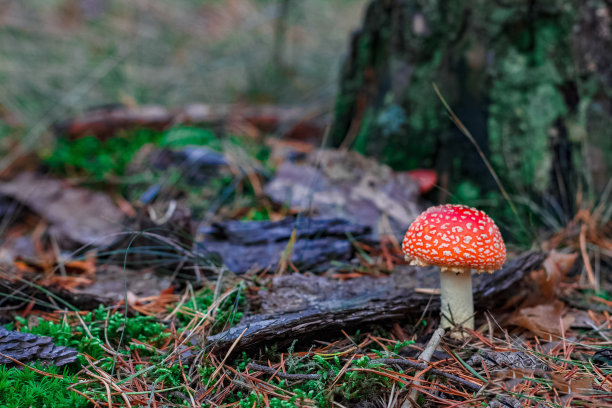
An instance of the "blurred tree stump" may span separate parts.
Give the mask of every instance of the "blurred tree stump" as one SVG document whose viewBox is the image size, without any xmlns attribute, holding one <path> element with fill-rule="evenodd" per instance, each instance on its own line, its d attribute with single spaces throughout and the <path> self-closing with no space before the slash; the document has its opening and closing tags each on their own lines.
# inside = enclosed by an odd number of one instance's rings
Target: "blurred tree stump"
<svg viewBox="0 0 612 408">
<path fill-rule="evenodd" d="M 380 159 L 398 169 L 422 167 L 437 169 L 440 175 L 441 201 L 448 200 L 447 187 L 456 201 L 502 207 L 493 179 L 473 147 L 448 119 L 432 87 L 435 82 L 455 112 L 473 135 L 511 193 L 522 196 L 528 204 L 535 203 L 562 222 L 574 215 L 577 190 L 581 184 L 596 199 L 612 176 L 612 138 L 609 130 L 612 120 L 612 8 L 612 2 L 588 2 L 552 0 L 442 2 L 425 0 L 372 0 L 367 8 L 361 28 L 353 35 L 342 70 L 329 143 L 334 146 L 351 146 L 357 150 Z"/>
</svg>

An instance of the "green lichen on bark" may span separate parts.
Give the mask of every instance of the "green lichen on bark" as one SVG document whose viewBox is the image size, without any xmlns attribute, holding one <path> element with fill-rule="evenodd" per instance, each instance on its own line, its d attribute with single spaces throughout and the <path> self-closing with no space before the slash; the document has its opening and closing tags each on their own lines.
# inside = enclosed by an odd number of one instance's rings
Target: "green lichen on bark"
<svg viewBox="0 0 612 408">
<path fill-rule="evenodd" d="M 555 121 L 569 114 L 562 90 L 563 83 L 571 81 L 572 72 L 564 72 L 564 67 L 571 65 L 571 51 L 567 39 L 563 40 L 562 34 L 571 28 L 572 24 L 566 19 L 560 19 L 556 22 L 548 24 L 543 23 L 535 28 L 532 45 L 523 50 L 517 44 L 507 44 L 497 52 L 498 62 L 490 68 L 491 83 L 488 127 L 491 158 L 497 169 L 501 170 L 506 180 L 512 180 L 514 189 L 521 192 L 533 190 L 545 191 L 548 187 L 551 164 L 550 140 L 558 130 L 555 129 Z"/>
</svg>

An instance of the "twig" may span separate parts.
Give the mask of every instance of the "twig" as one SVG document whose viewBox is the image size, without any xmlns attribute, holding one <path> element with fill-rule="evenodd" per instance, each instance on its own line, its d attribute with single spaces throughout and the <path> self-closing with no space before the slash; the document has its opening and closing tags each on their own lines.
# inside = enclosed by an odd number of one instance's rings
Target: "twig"
<svg viewBox="0 0 612 408">
<path fill-rule="evenodd" d="M 212 381 L 216 376 L 223 366 L 224 366 L 225 362 L 230 355 L 233 350 L 235 346 L 240 340 L 248 328 L 245 328 L 241 334 L 227 352 L 225 356 L 221 362 L 219 366 L 213 373 L 210 377 L 208 381 Z"/>
<path fill-rule="evenodd" d="M 421 370 L 426 370 L 435 375 L 442 376 L 450 380 L 462 385 L 471 390 L 477 392 L 481 389 L 480 385 L 471 382 L 454 375 L 431 367 L 429 364 L 419 363 L 405 359 L 382 358 L 380 359 L 374 359 L 369 361 L 369 364 L 374 364 L 393 365 L 406 366 Z M 276 374 L 279 378 L 297 380 L 318 380 L 322 378 L 322 374 L 288 374 L 280 372 L 272 368 L 254 363 L 249 363 L 248 367 L 255 370 L 267 373 L 272 375 Z M 347 371 L 353 371 L 350 367 Z"/>
<path fill-rule="evenodd" d="M 319 374 L 290 374 L 279 372 L 275 369 L 267 366 L 261 365 L 254 363 L 249 363 L 247 367 L 253 370 L 264 372 L 269 374 L 274 375 L 282 379 L 293 380 L 318 380 L 323 377 Z"/>
<path fill-rule="evenodd" d="M 286 247 L 283 252 L 276 271 L 275 276 L 279 276 L 284 274 L 291 259 L 293 253 L 293 249 L 297 238 L 297 230 L 295 227 L 292 232 L 289 240 Z"/>
<path fill-rule="evenodd" d="M 423 351 L 419 356 L 419 360 L 429 363 L 432 357 L 435 350 L 438 346 L 445 332 L 444 328 L 439 327 L 439 328 L 435 330 L 430 339 L 428 343 Z M 419 378 L 425 373 L 421 372 L 414 377 L 418 378 L 414 381 L 414 385 L 406 401 L 402 404 L 402 408 L 408 408 L 412 405 L 415 405 L 418 397 L 420 383 Z"/>
<path fill-rule="evenodd" d="M 412 361 L 405 359 L 382 358 L 380 359 L 375 359 L 368 362 L 371 364 L 380 364 L 391 365 L 408 366 L 417 369 L 421 370 L 425 370 L 431 367 L 429 364 L 425 364 Z M 462 385 L 471 390 L 478 392 L 481 388 L 481 386 L 475 383 L 465 380 L 462 378 L 435 368 L 431 368 L 428 372 L 435 375 L 444 377 L 450 380 Z"/>
<path fill-rule="evenodd" d="M 587 225 L 583 223 L 580 230 L 579 241 L 581 254 L 586 271 L 590 286 L 595 290 L 598 290 L 598 282 L 596 281 L 587 251 L 586 244 L 586 239 Z"/>
</svg>

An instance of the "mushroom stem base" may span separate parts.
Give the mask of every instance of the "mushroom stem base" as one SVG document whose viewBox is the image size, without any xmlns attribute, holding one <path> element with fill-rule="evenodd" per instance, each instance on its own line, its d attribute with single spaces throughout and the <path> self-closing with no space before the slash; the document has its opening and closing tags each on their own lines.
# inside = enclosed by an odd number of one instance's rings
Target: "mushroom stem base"
<svg viewBox="0 0 612 408">
<path fill-rule="evenodd" d="M 472 329 L 474 326 L 471 271 L 466 271 L 462 273 L 458 273 L 442 269 L 440 277 L 441 289 L 441 328 L 450 328 L 457 325 Z"/>
</svg>

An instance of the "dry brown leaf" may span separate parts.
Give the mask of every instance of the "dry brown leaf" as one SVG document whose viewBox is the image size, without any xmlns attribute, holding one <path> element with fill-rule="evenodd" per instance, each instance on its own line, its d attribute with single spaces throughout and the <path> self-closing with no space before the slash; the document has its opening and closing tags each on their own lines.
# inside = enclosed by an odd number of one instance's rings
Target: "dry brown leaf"
<svg viewBox="0 0 612 408">
<path fill-rule="evenodd" d="M 566 331 L 569 328 L 575 318 L 570 314 L 563 316 L 563 311 L 564 307 L 562 302 L 557 301 L 552 303 L 523 308 L 519 310 L 510 317 L 508 323 L 522 327 L 527 329 L 537 336 L 547 340 L 561 337 L 562 332 L 561 327 L 561 320 Z"/>
<path fill-rule="evenodd" d="M 35 283 L 43 287 L 55 287 L 63 289 L 69 291 L 73 291 L 76 287 L 87 286 L 93 284 L 93 280 L 87 277 L 71 276 L 58 276 L 54 275 L 37 282 Z"/>
<path fill-rule="evenodd" d="M 539 289 L 537 296 L 537 302 L 539 303 L 552 301 L 558 297 L 559 283 L 563 280 L 570 270 L 579 254 L 574 253 L 567 254 L 552 250 L 543 263 L 543 269 L 537 270 L 530 275 L 532 280 L 536 283 Z"/>
<path fill-rule="evenodd" d="M 562 393 L 569 394 L 571 393 L 584 394 L 592 389 L 593 379 L 590 377 L 577 377 L 566 379 L 564 374 L 560 373 L 550 373 L 550 375 L 554 389 L 555 389 Z"/>
<path fill-rule="evenodd" d="M 27 207 L 48 221 L 50 225 L 50 232 L 61 245 L 62 249 L 84 245 L 108 246 L 115 242 L 118 234 L 122 232 L 123 213 L 117 208 L 108 195 L 101 192 L 68 185 L 65 181 L 55 178 L 35 173 L 22 173 L 9 182 L 0 182 L 0 195 L 11 198 Z M 44 229 L 40 231 L 41 235 L 46 229 L 46 224 Z"/>
</svg>

